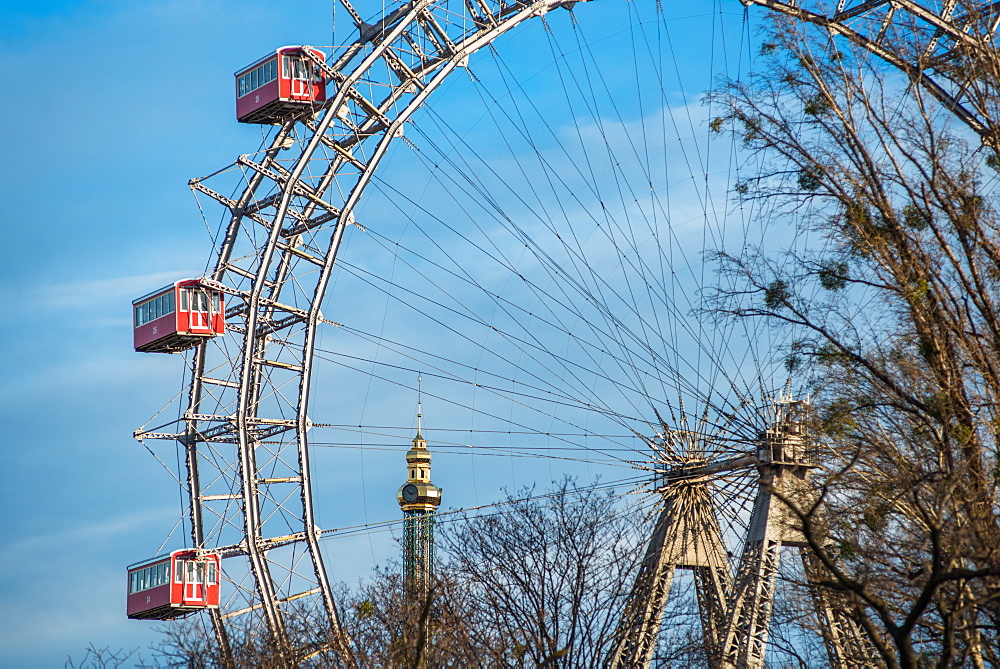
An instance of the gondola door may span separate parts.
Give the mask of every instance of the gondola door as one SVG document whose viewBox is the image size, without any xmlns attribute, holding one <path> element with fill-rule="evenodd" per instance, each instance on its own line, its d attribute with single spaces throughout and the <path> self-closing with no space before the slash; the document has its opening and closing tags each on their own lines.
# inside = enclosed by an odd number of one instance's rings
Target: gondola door
<svg viewBox="0 0 1000 669">
<path fill-rule="evenodd" d="M 190 305 L 189 316 L 189 331 L 194 332 L 210 332 L 212 327 L 211 320 L 211 300 L 209 294 L 204 289 L 196 288 L 189 288 L 185 290 L 188 295 L 186 302 Z"/>
<path fill-rule="evenodd" d="M 184 587 L 183 596 L 185 605 L 196 604 L 204 604 L 206 599 L 206 565 L 204 561 L 196 560 L 185 560 L 184 569 Z"/>
<path fill-rule="evenodd" d="M 291 85 L 290 98 L 297 100 L 312 100 L 312 76 L 311 78 L 312 65 L 307 59 L 301 56 L 289 56 L 289 61 L 291 76 Z"/>
</svg>

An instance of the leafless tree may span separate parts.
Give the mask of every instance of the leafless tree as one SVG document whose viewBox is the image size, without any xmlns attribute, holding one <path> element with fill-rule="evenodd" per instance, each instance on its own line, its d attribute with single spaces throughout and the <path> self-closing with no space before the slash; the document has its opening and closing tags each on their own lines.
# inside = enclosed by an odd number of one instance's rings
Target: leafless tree
<svg viewBox="0 0 1000 669">
<path fill-rule="evenodd" d="M 198 616 L 164 624 L 159 629 L 163 636 L 160 642 L 155 646 L 154 651 L 159 662 L 168 667 L 180 667 L 192 669 L 205 669 L 224 666 L 219 652 L 214 643 L 215 637 L 211 630 L 207 628 L 204 617 Z"/>
<path fill-rule="evenodd" d="M 464 587 L 445 575 L 438 574 L 432 580 L 427 592 L 415 592 L 407 588 L 400 569 L 394 565 L 376 570 L 373 577 L 355 591 L 346 593 L 341 599 L 343 609 L 342 616 L 357 662 L 361 666 L 405 667 L 415 669 L 445 666 L 502 666 L 504 640 L 489 636 L 477 627 L 478 615 Z"/>
<path fill-rule="evenodd" d="M 292 664 L 299 667 L 329 667 L 330 648 L 335 647 L 324 612 L 315 606 L 310 607 L 293 600 L 286 604 L 286 618 L 290 623 L 287 630 L 292 648 L 279 649 L 266 634 L 267 627 L 262 619 L 248 615 L 241 618 L 239 627 L 231 626 L 228 631 L 230 645 L 231 661 L 227 663 L 206 618 L 200 614 L 164 623 L 160 628 L 163 637 L 152 649 L 157 666 L 193 669 L 229 669 L 233 667 L 283 668 Z"/>
<path fill-rule="evenodd" d="M 773 326 L 796 333 L 786 358 L 788 368 L 810 384 L 817 413 L 815 430 L 825 454 L 818 503 L 797 509 L 813 551 L 828 573 L 822 583 L 846 604 L 888 666 L 1000 666 L 1000 527 L 998 506 L 1000 415 L 1000 218 L 997 211 L 997 156 L 910 82 L 866 53 L 821 32 L 778 20 L 768 34 L 763 69 L 743 81 L 728 81 L 710 96 L 719 113 L 710 128 L 735 135 L 749 156 L 736 192 L 743 204 L 771 217 L 770 231 L 788 230 L 781 254 L 771 238 L 739 255 L 719 254 L 720 283 L 712 307 L 718 317 L 765 319 Z M 996 63 L 963 63 L 984 78 L 994 76 Z M 978 81 L 977 89 L 998 90 L 995 82 Z"/>
<path fill-rule="evenodd" d="M 65 665 L 66 669 L 117 669 L 129 663 L 129 666 L 144 666 L 141 657 L 138 653 L 138 649 L 119 649 L 113 650 L 107 646 L 99 648 L 92 643 L 86 649 L 82 658 L 78 662 L 71 657 L 67 658 Z"/>
<path fill-rule="evenodd" d="M 540 666 L 593 667 L 602 666 L 650 530 L 648 516 L 632 504 L 623 504 L 618 495 L 565 480 L 543 495 L 534 495 L 528 490 L 510 496 L 498 511 L 454 524 L 441 534 L 446 571 L 458 582 L 467 583 L 468 595 L 477 614 L 476 625 L 486 637 L 503 641 L 503 663 L 508 666 Z M 700 639 L 693 631 L 697 617 L 690 593 L 676 593 L 666 617 L 671 621 L 657 653 L 661 666 L 682 666 L 685 658 L 702 657 Z"/>
</svg>

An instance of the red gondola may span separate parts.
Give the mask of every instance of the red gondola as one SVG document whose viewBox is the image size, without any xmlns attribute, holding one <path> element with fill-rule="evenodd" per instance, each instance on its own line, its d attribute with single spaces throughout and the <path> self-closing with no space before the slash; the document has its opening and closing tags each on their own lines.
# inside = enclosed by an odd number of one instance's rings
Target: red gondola
<svg viewBox="0 0 1000 669">
<path fill-rule="evenodd" d="M 207 279 L 188 279 L 176 282 L 133 301 L 134 327 L 134 346 L 136 351 L 176 353 L 187 349 L 210 338 L 224 334 L 225 325 L 223 285 Z"/>
<path fill-rule="evenodd" d="M 220 599 L 221 560 L 219 554 L 203 553 L 188 549 L 183 549 L 128 566 L 127 616 L 133 619 L 170 620 L 195 611 L 218 608 Z"/>
<path fill-rule="evenodd" d="M 325 60 L 325 55 L 321 50 L 300 46 L 285 46 L 235 73 L 236 85 L 236 104 L 237 120 L 244 123 L 267 124 L 281 123 L 291 116 L 299 113 L 315 104 L 324 102 L 326 98 L 324 77 L 318 67 L 306 54 L 307 49 L 316 59 Z"/>
</svg>

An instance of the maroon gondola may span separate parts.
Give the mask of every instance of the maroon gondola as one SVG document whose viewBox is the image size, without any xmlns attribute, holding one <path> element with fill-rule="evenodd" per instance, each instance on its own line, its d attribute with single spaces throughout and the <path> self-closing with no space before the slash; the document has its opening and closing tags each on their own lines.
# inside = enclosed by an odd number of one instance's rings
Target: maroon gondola
<svg viewBox="0 0 1000 669">
<path fill-rule="evenodd" d="M 220 598 L 221 562 L 219 555 L 214 553 L 202 553 L 189 549 L 182 549 L 128 566 L 127 617 L 135 619 L 170 620 L 196 611 L 219 608 Z"/>
<path fill-rule="evenodd" d="M 302 46 L 287 46 L 278 49 L 249 66 L 236 72 L 236 113 L 238 122 L 260 124 L 278 124 L 326 100 L 325 78 L 313 59 L 324 60 L 326 55 L 320 50 Z"/>
<path fill-rule="evenodd" d="M 178 281 L 133 301 L 134 335 L 134 347 L 136 351 L 175 353 L 188 349 L 206 340 L 223 334 L 225 329 L 224 298 L 224 287 L 217 282 L 205 279 L 188 279 Z"/>
</svg>

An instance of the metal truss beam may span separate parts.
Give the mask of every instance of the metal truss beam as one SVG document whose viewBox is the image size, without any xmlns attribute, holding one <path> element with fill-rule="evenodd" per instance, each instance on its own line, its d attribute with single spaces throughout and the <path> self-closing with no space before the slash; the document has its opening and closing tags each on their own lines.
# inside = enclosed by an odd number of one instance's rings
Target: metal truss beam
<svg viewBox="0 0 1000 669">
<path fill-rule="evenodd" d="M 337 91 L 318 113 L 291 118 L 275 133 L 264 153 L 239 157 L 234 164 L 243 170 L 245 185 L 240 197 L 227 198 L 209 184 L 213 177 L 191 180 L 191 188 L 217 201 L 230 212 L 211 278 L 233 288 L 226 328 L 240 338 L 238 353 L 226 360 L 209 343 L 195 351 L 183 431 L 139 430 L 136 438 L 175 438 L 185 445 L 193 543 L 199 549 L 219 548 L 245 560 L 253 588 L 237 587 L 245 603 L 213 616 L 218 642 L 228 658 L 229 628 L 248 616 L 259 616 L 268 628 L 269 642 L 280 661 L 292 666 L 304 658 L 286 620 L 285 603 L 304 600 L 287 592 L 289 582 L 306 580 L 306 599 L 317 600 L 328 624 L 328 648 L 342 665 L 353 666 L 349 640 L 340 627 L 315 523 L 308 432 L 312 425 L 308 417 L 317 325 L 325 321 L 320 310 L 347 226 L 356 225 L 353 211 L 393 139 L 402 135 L 403 125 L 453 70 L 502 33 L 549 9 L 575 4 L 564 0 L 479 3 L 477 17 L 454 15 L 454 8 L 438 0 L 416 0 L 398 5 L 373 24 L 365 24 L 346 2 L 360 29 L 360 38 L 326 63 L 317 63 Z M 285 565 L 268 553 L 296 545 L 305 546 L 309 570 Z M 298 493 L 276 501 L 266 489 L 271 478 L 298 488 Z M 359 91 L 362 81 L 368 89 L 385 91 L 385 98 L 373 101 Z M 242 527 L 240 541 L 225 541 L 222 529 Z M 300 146 L 295 160 L 278 162 L 279 153 Z M 297 385 L 290 402 L 270 400 Z M 235 445 L 233 458 L 216 449 L 224 444 Z M 280 534 L 268 531 L 272 524 L 294 530 Z M 219 519 L 210 529 L 204 520 L 208 514 Z M 279 476 L 264 475 L 265 469 L 278 467 Z M 276 410 L 291 404 L 293 412 Z"/>
<path fill-rule="evenodd" d="M 694 569 L 706 646 L 709 657 L 716 657 L 721 626 L 727 617 L 725 594 L 729 587 L 730 578 L 725 551 L 708 484 L 700 481 L 691 482 L 681 479 L 662 490 L 662 507 L 615 634 L 615 642 L 607 663 L 609 667 L 616 668 L 647 666 L 655 649 L 670 588 L 676 569 Z"/>
<path fill-rule="evenodd" d="M 814 554 L 807 549 L 803 548 L 799 551 L 805 573 L 818 617 L 819 627 L 826 647 L 831 669 L 852 669 L 856 667 L 879 667 L 884 666 L 882 659 L 855 617 L 851 613 L 851 607 L 845 594 L 832 589 L 823 584 L 828 581 L 829 575 Z"/>
<path fill-rule="evenodd" d="M 845 601 L 835 596 L 832 590 L 823 588 L 819 563 L 809 551 L 807 537 L 796 510 L 803 513 L 811 511 L 819 498 L 810 481 L 810 472 L 818 466 L 815 447 L 806 439 L 802 402 L 787 401 L 777 404 L 775 424 L 760 436 L 757 455 L 760 481 L 730 600 L 730 613 L 718 665 L 726 669 L 763 669 L 780 562 L 782 547 L 798 547 L 808 587 L 815 603 L 822 637 L 833 667 L 882 667 L 881 660 L 850 615 Z"/>
<path fill-rule="evenodd" d="M 978 134 L 983 142 L 995 150 L 1000 149 L 997 123 L 1000 118 L 1000 92 L 994 88 L 998 71 L 997 30 L 1000 25 L 1000 3 L 980 3 L 963 15 L 953 16 L 957 3 L 953 0 L 931 5 L 910 0 L 871 0 L 853 3 L 842 0 L 830 7 L 817 1 L 741 0 L 746 5 L 758 5 L 800 21 L 822 27 L 832 34 L 841 36 L 872 53 L 904 73 Z M 949 62 L 966 60 L 989 65 L 993 78 L 982 76 L 983 67 L 954 67 Z M 889 29 L 897 25 L 902 29 L 896 33 Z"/>
<path fill-rule="evenodd" d="M 759 440 L 757 456 L 760 481 L 738 568 L 731 600 L 731 615 L 723 642 L 720 666 L 727 668 L 763 669 L 782 545 L 803 546 L 807 543 L 785 500 L 794 500 L 801 504 L 808 504 L 811 494 L 808 478 L 810 470 L 814 465 L 804 436 L 800 412 L 802 403 L 778 404 L 775 425 L 764 432 Z"/>
</svg>

